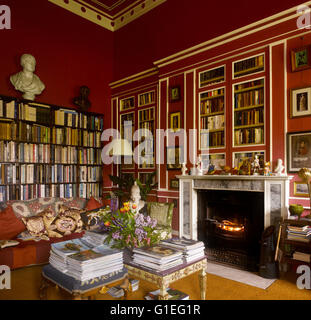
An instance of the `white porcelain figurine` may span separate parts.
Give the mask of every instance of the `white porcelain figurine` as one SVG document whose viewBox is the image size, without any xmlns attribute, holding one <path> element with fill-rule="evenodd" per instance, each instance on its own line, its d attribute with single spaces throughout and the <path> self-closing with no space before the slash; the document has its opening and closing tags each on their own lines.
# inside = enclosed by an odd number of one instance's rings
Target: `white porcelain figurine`
<svg viewBox="0 0 311 320">
<path fill-rule="evenodd" d="M 186 163 L 182 163 L 182 175 L 187 175 L 187 170 L 188 170 L 186 166 Z"/>
<path fill-rule="evenodd" d="M 203 164 L 202 159 L 200 154 L 197 159 L 196 168 L 196 174 L 199 175 L 203 175 Z"/>
<path fill-rule="evenodd" d="M 282 159 L 278 159 L 277 161 L 277 165 L 274 171 L 277 176 L 279 176 L 284 175 L 283 171 L 285 168 L 282 163 Z"/>
<path fill-rule="evenodd" d="M 140 189 L 136 182 L 135 180 L 135 182 L 131 189 L 131 194 L 129 204 L 130 204 L 130 208 L 137 213 L 145 206 L 145 203 L 142 199 L 141 201 Z"/>
<path fill-rule="evenodd" d="M 36 95 L 40 95 L 45 88 L 45 86 L 42 81 L 34 73 L 36 65 L 36 60 L 32 55 L 28 54 L 22 54 L 20 61 L 23 70 L 11 76 L 10 80 L 15 89 L 24 93 L 22 98 L 29 100 L 34 100 Z"/>
</svg>

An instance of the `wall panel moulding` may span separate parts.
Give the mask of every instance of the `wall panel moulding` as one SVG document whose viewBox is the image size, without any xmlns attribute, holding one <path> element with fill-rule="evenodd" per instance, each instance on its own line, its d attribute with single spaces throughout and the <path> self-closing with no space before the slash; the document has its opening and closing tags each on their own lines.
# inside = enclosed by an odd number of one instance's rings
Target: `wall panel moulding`
<svg viewBox="0 0 311 320">
<path fill-rule="evenodd" d="M 92 22 L 97 24 L 111 31 L 115 31 L 126 25 L 164 2 L 167 0 L 136 0 L 138 1 L 126 0 L 113 1 L 103 0 L 48 0 L 48 1 L 57 5 Z"/>
</svg>

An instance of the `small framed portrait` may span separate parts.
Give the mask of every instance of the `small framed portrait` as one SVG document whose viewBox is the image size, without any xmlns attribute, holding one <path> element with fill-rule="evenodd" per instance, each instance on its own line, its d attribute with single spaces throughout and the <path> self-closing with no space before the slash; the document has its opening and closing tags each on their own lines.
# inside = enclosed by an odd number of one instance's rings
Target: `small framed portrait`
<svg viewBox="0 0 311 320">
<path fill-rule="evenodd" d="M 291 118 L 302 116 L 304 116 L 311 115 L 311 87 L 305 87 L 307 88 L 292 89 L 291 92 Z"/>
<path fill-rule="evenodd" d="M 171 88 L 170 86 L 169 93 L 169 98 L 170 102 L 176 102 L 180 100 L 181 99 L 180 90 L 180 86 L 172 86 Z"/>
<path fill-rule="evenodd" d="M 295 181 L 294 184 L 294 196 L 303 197 L 309 197 L 309 193 L 308 186 L 306 183 L 300 182 Z"/>
<path fill-rule="evenodd" d="M 175 132 L 180 130 L 181 116 L 180 112 L 174 112 L 176 113 L 171 113 L 170 116 L 170 126 L 171 130 Z"/>
<path fill-rule="evenodd" d="M 300 47 L 302 48 L 293 49 L 291 52 L 291 56 L 292 72 L 300 71 L 303 70 L 311 68 L 311 59 L 310 46 Z"/>
<path fill-rule="evenodd" d="M 311 169 L 311 130 L 310 132 L 288 133 L 287 136 L 287 141 L 288 147 L 287 158 L 288 172 L 298 172 L 302 168 L 307 168 Z"/>
<path fill-rule="evenodd" d="M 183 148 L 178 146 L 171 146 L 173 147 L 168 147 L 166 148 L 167 154 L 167 170 L 177 170 L 181 169 L 183 161 Z"/>
<path fill-rule="evenodd" d="M 175 189 L 179 189 L 179 179 L 171 179 L 170 182 L 170 188 Z"/>
</svg>

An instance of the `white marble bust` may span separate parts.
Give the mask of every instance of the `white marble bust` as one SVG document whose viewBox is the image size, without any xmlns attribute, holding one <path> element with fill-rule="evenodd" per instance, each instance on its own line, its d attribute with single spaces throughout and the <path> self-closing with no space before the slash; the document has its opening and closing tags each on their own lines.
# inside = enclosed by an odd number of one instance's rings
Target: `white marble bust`
<svg viewBox="0 0 311 320">
<path fill-rule="evenodd" d="M 10 80 L 15 89 L 24 93 L 22 98 L 29 100 L 34 100 L 36 95 L 40 95 L 45 88 L 45 86 L 42 81 L 34 73 L 36 65 L 36 60 L 32 55 L 28 54 L 22 54 L 20 61 L 23 70 L 11 76 Z"/>
<path fill-rule="evenodd" d="M 145 203 L 142 199 L 141 201 L 140 189 L 136 182 L 135 180 L 135 182 L 131 189 L 131 194 L 129 204 L 130 204 L 130 208 L 137 213 L 145 206 Z"/>
<path fill-rule="evenodd" d="M 283 171 L 285 168 L 282 163 L 282 159 L 278 159 L 277 161 L 277 165 L 274 171 L 277 176 L 279 176 L 284 175 Z"/>
</svg>

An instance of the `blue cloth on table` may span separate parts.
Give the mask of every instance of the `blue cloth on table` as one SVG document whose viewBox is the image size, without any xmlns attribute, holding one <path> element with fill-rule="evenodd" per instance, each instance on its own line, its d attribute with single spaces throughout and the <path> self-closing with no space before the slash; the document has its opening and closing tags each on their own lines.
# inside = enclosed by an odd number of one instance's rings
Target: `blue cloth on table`
<svg viewBox="0 0 311 320">
<path fill-rule="evenodd" d="M 71 293 L 75 292 L 76 293 L 83 293 L 89 290 L 99 288 L 103 286 L 119 280 L 123 279 L 127 273 L 127 270 L 124 266 L 122 270 L 114 272 L 98 277 L 89 280 L 83 281 L 78 280 L 58 270 L 49 264 L 43 267 L 42 272 L 43 276 L 51 281 L 60 287 Z"/>
</svg>

